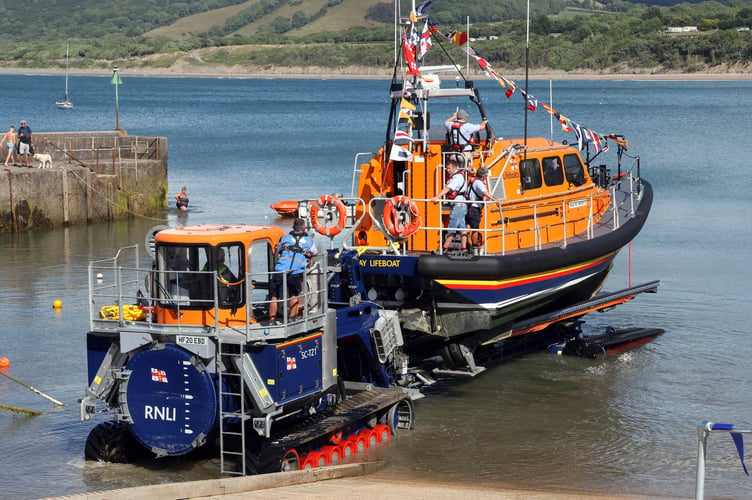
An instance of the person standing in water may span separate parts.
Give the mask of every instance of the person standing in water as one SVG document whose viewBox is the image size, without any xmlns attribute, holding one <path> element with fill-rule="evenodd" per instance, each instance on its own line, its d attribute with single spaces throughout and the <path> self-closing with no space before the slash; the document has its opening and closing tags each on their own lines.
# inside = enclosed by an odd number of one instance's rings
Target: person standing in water
<svg viewBox="0 0 752 500">
<path fill-rule="evenodd" d="M 186 211 L 188 208 L 189 200 L 186 193 L 186 187 L 183 187 L 180 193 L 175 195 L 176 203 L 176 207 L 181 210 Z"/>
</svg>

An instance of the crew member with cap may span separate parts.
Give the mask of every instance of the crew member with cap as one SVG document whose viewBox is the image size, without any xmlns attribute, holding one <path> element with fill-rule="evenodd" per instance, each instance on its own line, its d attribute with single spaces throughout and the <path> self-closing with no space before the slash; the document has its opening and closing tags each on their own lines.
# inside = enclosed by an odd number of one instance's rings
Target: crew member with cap
<svg viewBox="0 0 752 500">
<path fill-rule="evenodd" d="M 471 229 L 470 234 L 470 238 L 471 246 L 481 246 L 479 241 L 481 234 L 476 230 L 479 228 L 482 212 L 482 201 L 487 199 L 496 203 L 500 203 L 499 199 L 494 198 L 491 193 L 487 183 L 487 179 L 489 172 L 488 168 L 484 166 L 478 169 L 475 177 L 470 180 L 467 193 L 468 201 L 473 202 L 469 205 L 469 209 L 466 218 L 467 229 Z M 462 247 L 466 247 L 468 233 L 462 233 Z"/>
<path fill-rule="evenodd" d="M 469 169 L 472 164 L 472 155 L 473 145 L 471 141 L 474 134 L 486 128 L 488 121 L 485 117 L 480 124 L 467 123 L 467 111 L 460 109 L 445 121 L 444 125 L 447 131 L 449 142 L 453 149 L 459 152 L 463 152 L 465 163 L 464 167 Z"/>
</svg>

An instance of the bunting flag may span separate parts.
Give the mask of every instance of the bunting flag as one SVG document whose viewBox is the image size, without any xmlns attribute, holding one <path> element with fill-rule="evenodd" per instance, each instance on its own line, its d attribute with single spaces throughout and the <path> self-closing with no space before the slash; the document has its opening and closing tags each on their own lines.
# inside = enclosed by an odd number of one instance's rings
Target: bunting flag
<svg viewBox="0 0 752 500">
<path fill-rule="evenodd" d="M 460 31 L 455 30 L 450 32 L 445 35 L 452 43 L 458 46 L 464 45 L 468 40 L 467 34 Z"/>
<path fill-rule="evenodd" d="M 628 150 L 628 141 L 622 136 L 621 136 L 614 134 L 610 134 L 605 137 L 608 139 L 614 140 L 618 146 L 622 147 L 624 150 Z"/>
<path fill-rule="evenodd" d="M 412 111 L 416 110 L 416 106 L 414 105 L 409 101 L 403 97 L 400 103 L 400 107 L 402 111 L 408 110 Z"/>
<path fill-rule="evenodd" d="M 572 131 L 571 127 L 570 127 L 568 118 L 554 111 L 553 115 L 555 116 L 560 123 L 563 131 L 567 133 Z"/>
<path fill-rule="evenodd" d="M 610 134 L 605 136 L 585 128 L 557 112 L 546 103 L 538 101 L 535 97 L 520 89 L 521 94 L 526 102 L 526 108 L 534 113 L 539 103 L 549 114 L 556 117 L 565 133 L 574 132 L 577 139 L 579 150 L 583 150 L 592 144 L 596 154 L 607 151 L 609 147 L 608 139 L 614 140 L 618 145 L 626 150 L 629 142 L 621 136 Z M 516 83 L 497 73 L 485 59 L 479 56 L 475 50 L 469 45 L 463 47 L 468 41 L 467 33 L 455 30 L 448 33 L 442 33 L 442 35 L 475 59 L 484 73 L 489 77 L 496 79 L 505 90 L 505 95 L 509 100 L 517 89 Z M 422 34 L 426 34 L 427 28 L 430 33 L 438 32 L 428 20 Z M 428 4 L 431 2 L 425 2 L 419 10 Z M 404 116 L 401 111 L 400 117 Z M 405 56 L 410 65 L 409 59 Z M 411 73 L 418 75 L 420 73 Z"/>
<path fill-rule="evenodd" d="M 524 90 L 520 90 L 521 93 L 526 101 L 526 108 L 532 112 L 534 112 L 537 108 L 538 102 L 536 98 L 530 94 L 525 92 Z"/>
<path fill-rule="evenodd" d="M 400 110 L 398 121 L 399 120 L 405 119 L 410 125 L 414 127 L 414 123 L 409 113 L 404 110 Z"/>
<path fill-rule="evenodd" d="M 390 160 L 395 161 L 407 161 L 411 160 L 413 156 L 411 152 L 406 148 L 402 146 L 396 144 L 392 146 L 390 154 Z"/>
<path fill-rule="evenodd" d="M 431 0 L 427 0 L 417 7 L 415 11 L 416 16 L 419 17 L 425 16 L 428 8 L 432 2 Z"/>
<path fill-rule="evenodd" d="M 413 143 L 414 141 L 413 137 L 409 134 L 406 132 L 402 130 L 397 130 L 395 133 L 394 138 L 394 142 L 397 143 Z"/>
<path fill-rule="evenodd" d="M 404 80 L 403 85 L 403 91 L 402 93 L 403 97 L 410 97 L 413 93 L 414 89 L 414 85 L 408 80 Z"/>
<path fill-rule="evenodd" d="M 418 47 L 418 59 L 422 59 L 425 54 L 432 45 L 431 37 L 432 31 L 430 26 L 428 20 L 426 20 L 423 30 L 420 35 L 420 39 Z"/>
<path fill-rule="evenodd" d="M 420 76 L 420 72 L 414 56 L 414 48 L 408 44 L 407 39 L 403 33 L 403 55 L 408 67 L 407 75 Z"/>
<path fill-rule="evenodd" d="M 744 457 L 743 434 L 736 432 L 731 432 L 730 434 L 733 441 L 737 450 L 743 469 L 746 475 L 749 476 L 749 472 L 745 463 Z"/>
</svg>

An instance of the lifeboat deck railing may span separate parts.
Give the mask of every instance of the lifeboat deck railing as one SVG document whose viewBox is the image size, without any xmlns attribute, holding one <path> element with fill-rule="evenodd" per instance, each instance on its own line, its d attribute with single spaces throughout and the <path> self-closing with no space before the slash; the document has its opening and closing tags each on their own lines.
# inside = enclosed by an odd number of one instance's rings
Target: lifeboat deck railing
<svg viewBox="0 0 752 500">
<path fill-rule="evenodd" d="M 502 243 L 501 254 L 505 255 L 509 250 L 506 246 L 507 236 L 533 232 L 534 250 L 540 250 L 550 245 L 565 246 L 573 239 L 582 239 L 589 240 L 596 237 L 596 228 L 600 227 L 606 230 L 617 230 L 626 218 L 633 216 L 635 212 L 635 203 L 639 198 L 639 180 L 630 171 L 620 175 L 609 188 L 610 204 L 611 209 L 596 221 L 595 206 L 597 194 L 590 194 L 584 197 L 589 207 L 587 215 L 583 217 L 573 216 L 569 204 L 570 200 L 546 201 L 525 205 L 526 210 L 532 210 L 532 214 L 519 216 L 530 220 L 531 224 L 529 228 L 509 230 L 510 223 L 517 221 L 515 212 L 522 208 L 511 204 L 499 204 L 489 201 L 440 201 L 443 214 L 450 212 L 450 203 L 481 204 L 483 216 L 480 227 L 471 231 L 480 233 L 482 244 L 474 250 L 479 255 L 489 255 L 487 243 L 490 238 L 500 237 Z M 396 239 L 389 237 L 381 222 L 383 209 L 388 197 L 378 197 L 370 200 L 368 204 L 369 215 L 376 228 L 380 229 L 387 237 L 390 243 L 386 248 L 373 248 L 388 253 L 405 253 L 405 245 L 395 246 Z M 563 237 L 554 241 L 546 241 L 541 231 L 559 226 L 565 227 L 584 222 L 586 229 L 574 236 L 567 236 L 567 232 L 562 230 Z M 443 253 L 442 243 L 449 232 L 455 232 L 455 229 L 442 226 L 422 225 L 416 234 L 423 232 L 439 234 L 439 248 L 435 249 L 439 254 Z M 431 200 L 415 198 L 414 200 L 422 214 L 426 213 Z M 553 215 L 560 215 L 561 221 L 554 224 L 545 219 Z"/>
<path fill-rule="evenodd" d="M 290 300 L 286 280 L 282 280 L 283 288 L 282 297 L 272 300 L 272 277 L 280 272 L 252 272 L 235 287 L 242 287 L 242 299 L 237 302 L 237 308 L 245 307 L 245 321 L 234 319 L 231 326 L 223 326 L 228 317 L 220 312 L 230 310 L 233 306 L 220 303 L 220 282 L 215 271 L 158 271 L 140 262 L 138 244 L 119 249 L 115 257 L 90 262 L 88 269 L 89 309 L 89 331 L 115 332 L 129 329 L 155 331 L 167 334 L 206 335 L 222 334 L 240 335 L 248 342 L 282 339 L 307 331 L 322 323 L 327 310 L 326 253 L 315 257 L 311 266 L 304 271 L 302 292 L 298 297 L 300 315 L 291 319 L 289 307 Z M 200 281 L 212 284 L 206 299 L 181 295 L 179 284 Z M 157 308 L 170 310 L 175 323 L 159 323 L 156 314 Z M 270 322 L 268 317 L 269 307 L 273 301 L 278 304 L 279 322 Z M 176 284 L 175 291 L 170 289 L 170 283 L 161 283 L 167 273 Z M 190 312 L 207 312 L 200 321 L 193 320 Z"/>
</svg>

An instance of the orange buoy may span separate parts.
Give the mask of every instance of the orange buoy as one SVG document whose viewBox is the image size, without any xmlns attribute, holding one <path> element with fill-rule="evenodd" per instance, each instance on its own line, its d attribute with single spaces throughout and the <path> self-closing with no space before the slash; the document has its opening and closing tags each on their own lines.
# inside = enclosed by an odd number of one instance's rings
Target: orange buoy
<svg viewBox="0 0 752 500">
<path fill-rule="evenodd" d="M 56 299 L 53 303 L 53 307 L 54 309 L 58 309 L 62 308 L 62 301 L 58 299 Z"/>
<path fill-rule="evenodd" d="M 7 357 L 3 357 L 1 358 L 0 359 L 0 368 L 5 368 L 9 367 L 10 361 L 9 363 L 9 359 Z"/>
</svg>

